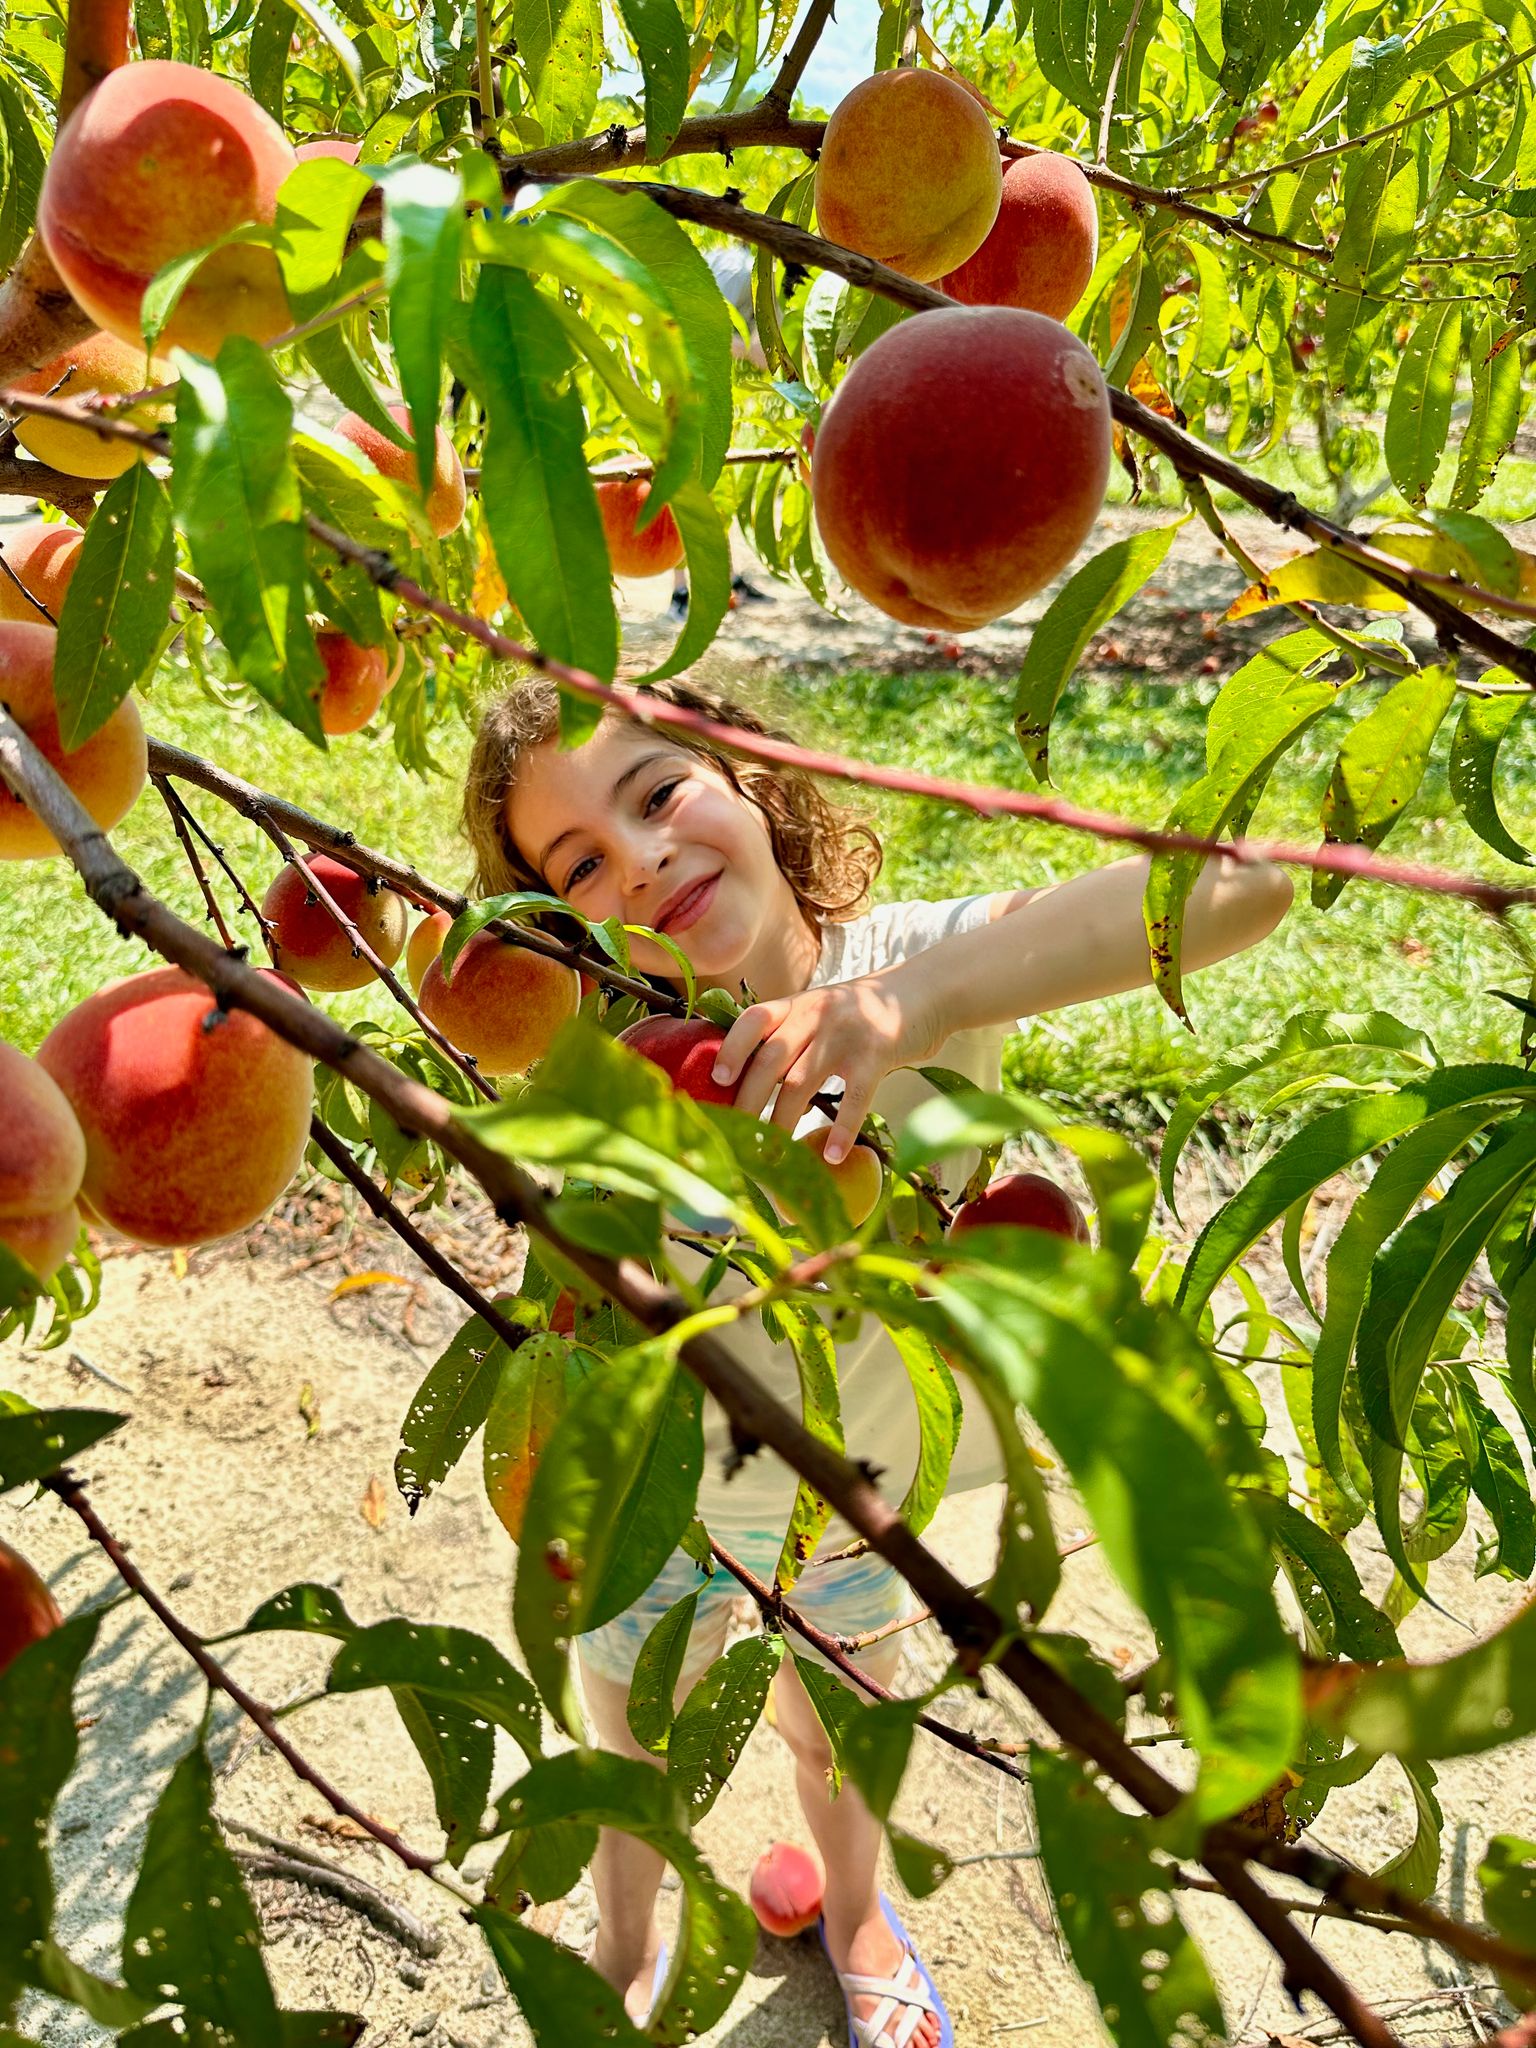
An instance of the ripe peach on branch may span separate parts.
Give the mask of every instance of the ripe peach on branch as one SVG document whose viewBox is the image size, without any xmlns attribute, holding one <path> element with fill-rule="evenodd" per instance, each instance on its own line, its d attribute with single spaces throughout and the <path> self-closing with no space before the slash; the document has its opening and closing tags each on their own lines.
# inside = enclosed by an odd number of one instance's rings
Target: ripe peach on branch
<svg viewBox="0 0 1536 2048">
<path fill-rule="evenodd" d="M 44 1581 L 27 1559 L 5 1542 L 0 1541 L 0 1674 L 34 1643 L 43 1640 L 61 1625 L 63 1617 Z"/>
<path fill-rule="evenodd" d="M 37 519 L 6 529 L 0 545 L 0 619 L 33 624 L 56 624 L 78 558 L 84 534 L 77 526 Z"/>
<path fill-rule="evenodd" d="M 683 538 L 670 506 L 665 506 L 642 532 L 636 526 L 652 489 L 649 479 L 599 480 L 594 487 L 613 574 L 629 578 L 642 578 L 674 569 L 684 560 Z"/>
<path fill-rule="evenodd" d="M 720 1026 L 703 1017 L 685 1018 L 657 1013 L 633 1023 L 618 1034 L 618 1040 L 660 1068 L 678 1091 L 700 1102 L 729 1106 L 734 1104 L 740 1081 L 725 1087 L 713 1080 L 712 1068 L 726 1034 Z"/>
<path fill-rule="evenodd" d="M 276 968 L 307 990 L 333 992 L 361 988 L 374 978 L 375 969 L 353 944 L 297 865 L 286 864 L 266 890 L 261 914 L 271 928 Z M 405 943 L 407 912 L 404 899 L 330 856 L 308 855 L 305 864 L 386 966 L 393 966 Z"/>
<path fill-rule="evenodd" d="M 1005 1224 L 1034 1228 L 1088 1242 L 1087 1224 L 1071 1195 L 1046 1176 L 1029 1170 L 1001 1176 L 959 1209 L 950 1228 L 951 1237 L 974 1228 Z"/>
<path fill-rule="evenodd" d="M 86 1165 L 86 1142 L 67 1098 L 41 1065 L 0 1040 L 0 1242 L 27 1265 L 40 1280 L 47 1281 L 69 1253 L 79 1235 L 80 1219 L 76 1203 Z"/>
<path fill-rule="evenodd" d="M 455 531 L 462 521 L 468 497 L 462 463 L 446 431 L 440 426 L 435 429 L 435 461 L 431 485 L 426 498 L 425 515 L 434 534 L 441 539 Z M 338 420 L 335 431 L 359 450 L 378 473 L 414 497 L 420 493 L 415 449 L 399 445 L 355 413 L 347 412 Z M 410 413 L 402 402 L 387 407 L 389 415 L 406 434 L 411 434 Z"/>
<path fill-rule="evenodd" d="M 87 1146 L 82 1193 L 93 1215 L 122 1234 L 148 1246 L 191 1246 L 226 1236 L 257 1222 L 287 1186 L 302 1161 L 311 1110 L 313 1062 L 245 1010 L 221 1011 L 206 984 L 175 967 L 139 973 L 107 986 L 66 1014 L 46 1037 L 36 1057 L 73 1107 Z"/>
<path fill-rule="evenodd" d="M 103 331 L 61 353 L 34 373 L 14 379 L 12 388 L 19 392 L 81 399 L 94 395 L 121 396 L 172 380 L 175 373 L 166 364 L 147 357 L 144 348 Z M 34 416 L 21 418 L 16 427 L 16 442 L 39 461 L 65 474 L 104 481 L 120 475 L 143 457 L 144 448 L 125 438 L 111 438 L 69 421 Z M 143 403 L 118 417 L 137 427 L 154 428 L 163 416 L 163 407 Z"/>
<path fill-rule="evenodd" d="M 520 1074 L 546 1053 L 562 1025 L 577 1014 L 580 996 L 578 973 L 563 962 L 483 931 L 471 938 L 454 961 L 452 976 L 445 975 L 440 954 L 432 959 L 422 975 L 419 992 L 422 1011 L 441 1032 L 488 1075 Z"/>
<path fill-rule="evenodd" d="M 1002 305 L 1037 312 L 1062 321 L 1073 310 L 1092 277 L 1098 250 L 1098 217 L 1092 188 L 1075 162 L 1052 151 L 1016 159 L 1003 175 L 1001 205 L 994 226 L 974 256 L 942 279 L 939 288 L 967 305 Z"/>
<path fill-rule="evenodd" d="M 320 708 L 321 730 L 333 737 L 351 734 L 366 726 L 376 715 L 391 685 L 391 671 L 385 647 L 364 647 L 338 630 L 321 630 L 315 638 L 325 672 Z"/>
<path fill-rule="evenodd" d="M 49 625 L 7 620 L 0 624 L 0 698 L 31 740 L 104 831 L 118 822 L 136 802 L 147 778 L 147 743 L 134 699 L 126 698 L 93 736 L 73 751 L 66 751 L 61 737 L 54 681 L 55 629 Z M 57 840 L 39 818 L 4 783 L 0 783 L 0 860 L 47 858 L 61 853 Z"/>
</svg>

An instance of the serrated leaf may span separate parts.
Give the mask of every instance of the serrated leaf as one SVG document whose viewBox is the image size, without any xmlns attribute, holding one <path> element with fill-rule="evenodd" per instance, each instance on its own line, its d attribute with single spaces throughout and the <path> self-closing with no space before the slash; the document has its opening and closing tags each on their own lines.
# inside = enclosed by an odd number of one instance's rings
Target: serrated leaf
<svg viewBox="0 0 1536 2048">
<path fill-rule="evenodd" d="M 510 1734 L 531 1761 L 541 1752 L 541 1716 L 532 1686 L 489 1641 L 467 1629 L 395 1618 L 352 1633 L 334 1659 L 327 1680 L 327 1690 L 334 1694 L 357 1692 L 382 1685 L 440 1696 Z"/>
<path fill-rule="evenodd" d="M 201 1741 L 177 1765 L 151 1816 L 139 1873 L 124 1916 L 123 1971 L 130 1988 L 145 1995 L 173 1997 L 247 2048 L 282 2048 L 282 2025 L 261 1953 L 261 1930 L 238 1866 L 223 1839 L 212 1812 L 213 1776 Z"/>
<path fill-rule="evenodd" d="M 87 527 L 59 614 L 54 674 L 61 738 L 66 750 L 77 748 L 99 731 L 133 689 L 152 674 L 174 593 L 175 545 L 170 506 L 164 486 L 143 463 L 136 463 L 112 482 Z"/>
<path fill-rule="evenodd" d="M 1536 1570 L 1536 1511 L 1522 1460 L 1511 1435 L 1466 1374 L 1457 1382 L 1455 1398 L 1462 1411 L 1464 1430 L 1473 1437 L 1473 1451 L 1468 1461 L 1471 1488 L 1493 1523 L 1495 1543 L 1490 1555 L 1478 1559 L 1478 1576 L 1494 1570 L 1518 1582 L 1528 1581 Z"/>
<path fill-rule="evenodd" d="M 282 1631 L 319 1634 L 346 1641 L 359 1627 L 349 1615 L 339 1595 L 327 1587 L 301 1581 L 257 1606 L 239 1633 Z"/>
<path fill-rule="evenodd" d="M 644 85 L 646 157 L 657 163 L 667 154 L 686 112 L 691 82 L 689 34 L 675 0 L 619 0 L 619 10 L 637 49 Z"/>
<path fill-rule="evenodd" d="M 324 746 L 318 708 L 325 673 L 307 617 L 307 579 L 300 488 L 289 442 L 293 411 L 267 352 L 241 336 L 224 342 L 216 365 L 177 350 L 178 379 L 174 434 L 173 502 L 191 551 L 193 568 L 206 587 L 218 632 L 241 676 L 303 735 Z"/>
<path fill-rule="evenodd" d="M 29 1483 L 61 1468 L 90 1446 L 124 1425 L 126 1417 L 105 1412 L 86 1409 L 29 1409 L 13 1413 L 0 1413 L 0 1492 Z"/>
<path fill-rule="evenodd" d="M 574 384 L 568 382 L 574 358 L 559 324 L 524 275 L 488 263 L 480 271 L 468 332 L 488 421 L 480 484 L 483 511 L 506 587 L 543 652 L 611 681 L 618 660 L 618 637 L 607 549 L 584 453 L 585 420 Z"/>
<path fill-rule="evenodd" d="M 1474 332 L 1470 345 L 1471 385 L 1471 412 L 1461 437 L 1458 464 L 1450 501 L 1453 508 L 1467 510 L 1477 506 L 1518 432 L 1521 403 L 1521 369 L 1519 348 L 1513 345 L 1503 320 L 1491 312 Z"/>
<path fill-rule="evenodd" d="M 603 40 L 600 0 L 514 0 L 511 26 L 521 62 L 529 80 L 535 113 L 549 143 L 561 142 L 586 133 L 595 108 L 602 65 Z"/>
<path fill-rule="evenodd" d="M 627 2017 L 621 1996 L 573 1952 L 492 1903 L 475 1907 L 473 1918 L 480 1927 L 496 1965 L 539 2048 L 642 2048 L 649 2038 Z"/>
<path fill-rule="evenodd" d="M 321 310 L 335 288 L 346 252 L 348 236 L 358 206 L 374 182 L 368 174 L 334 156 L 303 159 L 279 187 L 275 218 L 275 250 L 295 324 L 308 320 Z"/>
<path fill-rule="evenodd" d="M 1013 707 L 1014 730 L 1036 781 L 1049 783 L 1049 726 L 1064 688 L 1090 638 L 1143 587 L 1162 564 L 1184 521 L 1180 520 L 1114 542 L 1074 573 L 1035 626 L 1016 685 Z"/>
<path fill-rule="evenodd" d="M 1355 1566 L 1344 1545 L 1286 1501 L 1273 1502 L 1274 1542 L 1287 1565 L 1298 1600 L 1315 1622 L 1326 1614 L 1327 1628 L 1318 1630 L 1330 1654 L 1362 1661 L 1377 1661 L 1401 1655 L 1401 1646 L 1390 1620 L 1366 1598 Z"/>
<path fill-rule="evenodd" d="M 494 1766 L 494 1735 L 472 1705 L 406 1685 L 389 1687 L 395 1707 L 431 1783 L 436 1816 L 445 1836 L 444 1859 L 457 1869 L 478 1837 L 489 1800 Z"/>
<path fill-rule="evenodd" d="M 552 1712 L 572 1733 L 579 1727 L 566 1656 L 572 1639 L 623 1612 L 653 1581 L 692 1518 L 703 1458 L 699 1389 L 665 1354 L 646 1346 L 610 1361 L 579 1386 L 544 1451 L 527 1499 L 514 1595 L 514 1625 L 531 1674 Z"/>
<path fill-rule="evenodd" d="M 1330 1673 L 1309 1704 L 1314 1717 L 1376 1755 L 1391 1754 L 1404 1759 L 1437 1759 L 1478 1753 L 1519 1740 L 1536 1730 L 1536 1604 L 1530 1603 L 1492 1636 L 1459 1655 L 1433 1663 L 1397 1663 Z"/>
<path fill-rule="evenodd" d="M 1520 864 L 1532 864 L 1536 857 L 1510 833 L 1499 811 L 1495 786 L 1495 774 L 1500 746 L 1530 701 L 1527 693 L 1467 697 L 1452 739 L 1448 770 L 1451 793 L 1471 827 L 1486 844 L 1503 857 Z M 1492 670 L 1481 680 L 1508 683 L 1514 680 L 1508 670 Z"/>
<path fill-rule="evenodd" d="M 505 1343 L 478 1317 L 472 1317 L 461 1327 L 419 1387 L 401 1427 L 401 1445 L 394 1464 L 396 1482 L 412 1511 L 442 1482 L 485 1420 L 504 1368 L 511 1356 Z"/>
<path fill-rule="evenodd" d="M 1418 792 L 1434 739 L 1457 694 L 1454 662 L 1420 669 L 1396 682 L 1374 709 L 1352 727 L 1341 747 L 1320 811 L 1325 845 L 1360 845 L 1373 849 L 1380 846 Z M 1313 878 L 1312 901 L 1321 908 L 1335 902 L 1349 878 L 1317 871 Z"/>
<path fill-rule="evenodd" d="M 668 1775 L 675 1780 L 689 1807 L 690 1824 L 695 1824 L 711 1809 L 760 1718 L 783 1653 L 783 1639 L 758 1633 L 734 1644 L 698 1679 L 676 1714 L 666 1749 Z"/>
<path fill-rule="evenodd" d="M 509 1896 L 515 1908 L 517 1892 L 525 1892 L 538 1904 L 564 1898 L 577 1885 L 597 1846 L 598 1830 L 588 1823 L 553 1819 L 534 1829 L 516 1830 L 511 1834 L 485 1885 L 485 1897 L 492 1905 Z"/>
<path fill-rule="evenodd" d="M 1419 317 L 1397 367 L 1383 435 L 1383 449 L 1394 485 L 1411 504 L 1421 505 L 1434 479 L 1446 443 L 1462 343 L 1463 326 L 1461 306 L 1441 301 L 1427 307 Z"/>
<path fill-rule="evenodd" d="M 384 188 L 385 281 L 391 308 L 391 334 L 402 394 L 411 418 L 421 496 L 428 496 L 435 468 L 443 351 L 450 311 L 457 298 L 464 201 L 461 179 L 443 167 L 403 159 L 379 171 L 377 180 Z"/>
<path fill-rule="evenodd" d="M 840 1455 L 844 1450 L 835 1344 L 825 1324 L 810 1306 L 788 1301 L 779 1305 L 779 1318 L 795 1358 L 803 1423 L 813 1436 Z M 804 1477 L 799 1478 L 794 1505 L 775 1572 L 775 1585 L 784 1592 L 793 1587 L 817 1546 L 831 1518 L 831 1503 Z"/>
<path fill-rule="evenodd" d="M 318 0 L 286 0 L 286 4 L 308 24 L 337 59 L 341 69 L 354 90 L 361 98 L 364 88 L 362 62 L 356 46 Z"/>
</svg>

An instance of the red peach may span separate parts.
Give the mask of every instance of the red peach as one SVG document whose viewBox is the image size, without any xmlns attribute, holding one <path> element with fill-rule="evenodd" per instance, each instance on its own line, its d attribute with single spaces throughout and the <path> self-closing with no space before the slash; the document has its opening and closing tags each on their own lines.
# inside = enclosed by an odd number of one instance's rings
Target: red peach
<svg viewBox="0 0 1536 2048">
<path fill-rule="evenodd" d="M 813 474 L 814 511 L 828 554 L 845 579 L 869 601 L 905 624 L 973 631 L 1013 609 L 1064 569 L 1089 535 L 1102 505 L 1111 459 L 1111 418 L 1104 379 L 1090 352 L 1059 323 L 1035 312 L 987 307 L 926 312 L 885 332 L 853 365 L 821 419 Z"/>
<path fill-rule="evenodd" d="M 350 164 L 356 164 L 362 143 L 358 139 L 342 137 L 325 137 L 308 140 L 296 146 L 295 155 L 300 162 L 320 158 L 335 158 Z"/>
<path fill-rule="evenodd" d="M 941 289 L 967 305 L 1001 305 L 1030 310 L 1064 321 L 1086 289 L 1097 261 L 1098 219 L 1093 190 L 1076 163 L 1051 151 L 1014 161 L 1003 176 L 1002 201 L 995 225 L 975 255 L 941 281 Z"/>
<path fill-rule="evenodd" d="M 61 1626 L 63 1616 L 47 1587 L 33 1566 L 17 1550 L 0 1540 L 0 1673 L 4 1672 L 20 1654 Z"/>
<path fill-rule="evenodd" d="M 991 1182 L 981 1194 L 962 1206 L 950 1226 L 951 1237 L 976 1227 L 1009 1224 L 1028 1227 L 1088 1242 L 1087 1225 L 1072 1196 L 1043 1174 L 1027 1171 L 1002 1176 Z"/>
<path fill-rule="evenodd" d="M 683 561 L 685 552 L 681 534 L 670 506 L 664 508 L 642 533 L 635 527 L 652 488 L 648 479 L 598 481 L 595 489 L 613 574 L 630 578 L 641 578 L 672 570 Z"/>
<path fill-rule="evenodd" d="M 180 62 L 150 59 L 112 69 L 83 99 L 56 137 L 38 201 L 38 229 L 49 255 L 77 303 L 97 325 L 131 345 L 141 336 L 141 301 L 151 279 L 170 262 L 217 243 L 233 229 L 274 220 L 278 189 L 297 163 L 295 154 L 277 123 L 232 80 Z M 210 254 L 187 285 L 160 339 L 164 347 L 184 346 L 211 358 L 231 333 L 267 343 L 292 323 L 275 252 L 252 244 L 232 243 Z"/>
<path fill-rule="evenodd" d="M 657 1013 L 631 1024 L 618 1034 L 618 1041 L 660 1067 L 677 1090 L 701 1102 L 728 1106 L 734 1103 L 739 1083 L 724 1087 L 712 1079 L 712 1065 L 726 1034 L 718 1025 L 702 1017 L 685 1018 Z"/>
<path fill-rule="evenodd" d="M 83 541 L 83 532 L 76 526 L 37 519 L 6 529 L 0 549 L 0 618 L 24 623 L 56 625 Z"/>
<path fill-rule="evenodd" d="M 419 996 L 422 1011 L 460 1051 L 473 1058 L 487 1075 L 521 1074 L 547 1052 L 562 1025 L 575 1015 L 579 1006 L 579 978 L 573 969 L 561 962 L 483 931 L 475 935 L 456 958 L 451 979 L 444 976 L 441 955 L 432 959 L 423 976 Z"/>
<path fill-rule="evenodd" d="M 420 919 L 412 930 L 406 948 L 406 970 L 413 988 L 419 996 L 423 980 L 430 965 L 440 954 L 453 919 L 449 912 L 440 909 Z"/>
<path fill-rule="evenodd" d="M 820 1867 L 808 1852 L 793 1843 L 776 1842 L 756 1861 L 750 1883 L 750 1903 L 764 1931 L 782 1937 L 794 1936 L 815 1924 L 822 1912 L 824 1880 Z"/>
<path fill-rule="evenodd" d="M 103 726 L 78 748 L 66 753 L 61 740 L 52 676 L 57 633 L 48 625 L 8 621 L 0 623 L 0 699 L 102 829 L 107 831 L 127 813 L 139 796 L 147 776 L 147 743 L 133 697 L 126 698 Z M 29 807 L 0 782 L 0 860 L 46 858 L 62 852 L 54 836 Z"/>
<path fill-rule="evenodd" d="M 455 531 L 463 520 L 467 499 L 462 461 L 442 426 L 436 428 L 434 471 L 425 506 L 427 520 L 434 534 L 442 538 Z M 348 411 L 337 423 L 335 431 L 359 450 L 379 473 L 415 497 L 420 491 L 415 448 L 401 447 L 357 415 Z M 390 416 L 408 435 L 411 431 L 409 411 L 403 403 L 387 407 Z"/>
<path fill-rule="evenodd" d="M 299 1170 L 307 1140 L 312 1096 L 312 1062 L 247 1011 L 220 1011 L 207 985 L 179 969 L 165 968 L 133 975 L 85 1000 L 56 1024 L 36 1056 L 72 1104 L 88 1150 L 82 1191 L 95 1217 L 125 1236 L 147 1245 L 188 1247 L 243 1230 L 263 1215 Z"/>
<path fill-rule="evenodd" d="M 342 736 L 359 730 L 375 717 L 391 684 L 387 650 L 383 647 L 364 647 L 338 630 L 320 630 L 315 639 L 326 672 L 320 707 L 321 728 L 328 736 Z"/>
<path fill-rule="evenodd" d="M 73 1247 L 79 1230 L 79 1214 L 74 1206 L 86 1168 L 85 1139 L 68 1100 L 43 1067 L 0 1040 L 0 1241 L 42 1280 L 49 1279 Z"/>
<path fill-rule="evenodd" d="M 360 988 L 374 978 L 373 966 L 358 951 L 296 866 L 286 863 L 269 887 L 262 902 L 262 916 L 273 929 L 276 967 L 307 990 L 338 991 Z M 336 859 L 309 853 L 305 860 L 314 877 L 353 922 L 363 938 L 388 967 L 394 965 L 405 943 L 407 913 L 404 899 Z"/>
</svg>

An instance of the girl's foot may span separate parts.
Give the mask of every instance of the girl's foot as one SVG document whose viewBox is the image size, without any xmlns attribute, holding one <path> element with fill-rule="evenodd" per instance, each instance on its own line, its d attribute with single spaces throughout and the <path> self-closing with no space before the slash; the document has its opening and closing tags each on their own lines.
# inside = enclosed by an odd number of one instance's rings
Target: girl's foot
<svg viewBox="0 0 1536 2048">
<path fill-rule="evenodd" d="M 940 2048 L 941 2028 L 937 2015 L 922 2008 L 923 1981 L 914 1964 L 906 1966 L 909 1953 L 890 1926 L 878 1902 L 846 1941 L 835 1940 L 830 1926 L 822 1930 L 829 1955 L 839 1976 L 858 1975 L 910 1984 L 917 1997 L 911 2006 L 901 2005 L 889 2015 L 880 2035 L 868 2044 L 868 2048 Z M 848 2000 L 856 2021 L 868 2023 L 889 2000 L 853 1993 Z M 920 2014 L 909 2035 L 905 2032 L 914 2011 Z"/>
<path fill-rule="evenodd" d="M 622 1995 L 626 2012 L 630 2018 L 643 2028 L 650 2019 L 659 1985 L 658 1963 L 661 1953 L 661 1942 L 658 1928 L 653 1920 L 642 1957 L 632 1969 L 630 1959 L 620 1958 L 605 1952 L 600 1932 L 597 1941 L 587 1959 L 592 1968 Z"/>
</svg>

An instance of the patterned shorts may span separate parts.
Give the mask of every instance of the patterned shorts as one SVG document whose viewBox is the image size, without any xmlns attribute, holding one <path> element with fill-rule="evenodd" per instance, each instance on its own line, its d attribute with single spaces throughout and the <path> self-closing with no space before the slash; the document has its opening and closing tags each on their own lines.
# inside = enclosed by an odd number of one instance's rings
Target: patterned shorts
<svg viewBox="0 0 1536 2048">
<path fill-rule="evenodd" d="M 682 1677 L 689 1683 L 723 1652 L 736 1602 L 749 1598 L 734 1578 L 720 1567 L 707 1579 L 690 1557 L 679 1549 L 640 1599 L 615 1619 L 579 1639 L 579 1654 L 585 1669 L 627 1686 L 646 1637 L 669 1609 L 696 1589 L 700 1594 Z M 892 1566 L 871 1553 L 820 1564 L 813 1559 L 797 1582 L 790 1604 L 827 1634 L 848 1636 L 862 1634 L 904 1617 L 912 1608 L 910 1589 Z M 732 1532 L 720 1539 L 760 1580 L 771 1581 L 783 1546 L 783 1531 Z M 810 1644 L 787 1630 L 787 1638 L 796 1654 L 826 1662 Z"/>
</svg>

